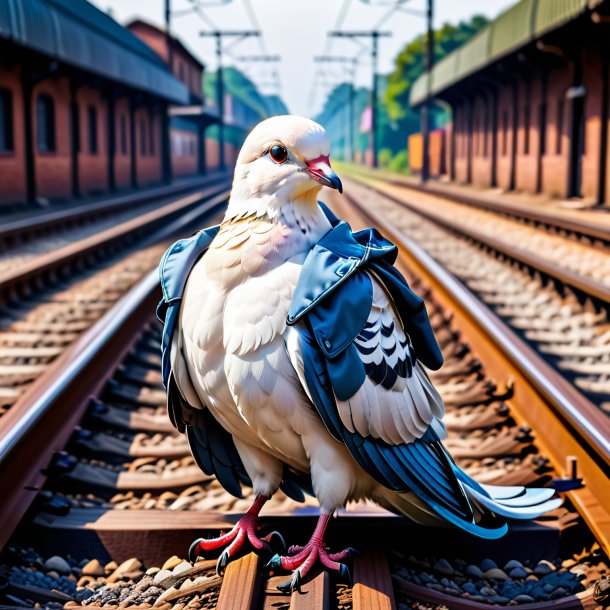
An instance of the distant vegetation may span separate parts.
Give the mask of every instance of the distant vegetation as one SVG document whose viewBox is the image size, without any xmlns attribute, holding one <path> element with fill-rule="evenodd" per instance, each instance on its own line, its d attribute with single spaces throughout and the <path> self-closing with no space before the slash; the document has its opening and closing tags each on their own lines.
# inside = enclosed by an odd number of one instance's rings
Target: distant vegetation
<svg viewBox="0 0 610 610">
<path fill-rule="evenodd" d="M 232 98 L 232 108 L 225 106 L 225 112 L 234 122 L 225 128 L 225 140 L 237 146 L 240 146 L 246 133 L 250 128 L 261 120 L 270 116 L 280 114 L 286 114 L 288 110 L 280 96 L 262 94 L 251 80 L 240 71 L 232 67 L 223 68 L 223 80 L 225 95 L 229 94 Z M 217 72 L 206 72 L 203 81 L 204 94 L 208 104 L 215 106 L 217 76 Z M 209 137 L 216 138 L 216 127 L 210 127 L 207 132 Z"/>
<path fill-rule="evenodd" d="M 416 79 L 424 72 L 425 36 L 421 35 L 405 45 L 396 57 L 393 70 L 390 74 L 379 77 L 379 159 L 380 165 L 394 171 L 403 172 L 407 170 L 408 162 L 407 140 L 409 135 L 420 130 L 419 113 L 409 109 L 409 99 L 411 88 Z M 341 158 L 346 158 L 345 126 L 348 120 L 347 107 L 349 88 L 348 84 L 341 84 L 331 92 L 321 113 L 315 119 L 325 126 L 330 135 L 334 152 Z M 456 25 L 445 24 L 435 32 L 435 61 L 439 60 L 463 44 L 489 22 L 486 17 L 478 15 Z M 360 116 L 370 101 L 368 89 L 360 88 L 356 93 L 354 125 L 356 136 L 356 150 L 363 152 L 368 144 L 368 134 L 359 134 Z M 440 109 L 434 109 L 433 122 L 439 126 L 447 119 Z"/>
</svg>

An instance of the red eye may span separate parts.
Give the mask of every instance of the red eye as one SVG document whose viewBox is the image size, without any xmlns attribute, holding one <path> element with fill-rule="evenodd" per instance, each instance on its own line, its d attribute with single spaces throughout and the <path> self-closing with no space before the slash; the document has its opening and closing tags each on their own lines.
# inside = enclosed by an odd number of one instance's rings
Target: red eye
<svg viewBox="0 0 610 610">
<path fill-rule="evenodd" d="M 270 156 L 276 163 L 280 164 L 286 161 L 288 154 L 287 149 L 282 145 L 277 144 L 272 146 L 269 152 Z"/>
</svg>

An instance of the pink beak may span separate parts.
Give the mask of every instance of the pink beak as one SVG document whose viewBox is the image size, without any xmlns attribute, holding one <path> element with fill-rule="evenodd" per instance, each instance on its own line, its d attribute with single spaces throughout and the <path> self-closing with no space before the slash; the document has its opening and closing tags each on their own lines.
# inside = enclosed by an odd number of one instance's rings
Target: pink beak
<svg viewBox="0 0 610 610">
<path fill-rule="evenodd" d="M 317 158 L 306 162 L 306 168 L 312 179 L 325 186 L 336 189 L 342 194 L 342 184 L 340 179 L 331 167 L 329 157 L 326 155 L 322 155 Z"/>
</svg>

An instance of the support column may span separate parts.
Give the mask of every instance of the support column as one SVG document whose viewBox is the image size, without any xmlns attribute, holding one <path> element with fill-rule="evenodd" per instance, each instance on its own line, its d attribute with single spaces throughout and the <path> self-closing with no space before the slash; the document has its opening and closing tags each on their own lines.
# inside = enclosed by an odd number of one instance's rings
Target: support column
<svg viewBox="0 0 610 610">
<path fill-rule="evenodd" d="M 472 181 L 473 150 L 473 128 L 474 112 L 473 110 L 474 104 L 472 100 L 468 99 L 467 102 L 467 167 L 466 182 L 471 185 Z"/>
<path fill-rule="evenodd" d="M 606 200 L 606 190 L 607 180 L 606 175 L 608 136 L 608 129 L 609 111 L 608 107 L 610 100 L 609 82 L 610 56 L 607 46 L 602 46 L 602 87 L 600 117 L 601 126 L 598 177 L 597 204 L 603 204 Z"/>
<path fill-rule="evenodd" d="M 541 193 L 543 186 L 543 159 L 546 153 L 547 115 L 547 99 L 548 79 L 546 70 L 543 70 L 541 74 L 541 79 L 540 83 L 541 87 L 541 101 L 539 117 L 539 145 L 537 163 L 536 190 L 537 193 Z"/>
<path fill-rule="evenodd" d="M 32 68 L 24 63 L 21 68 L 22 79 L 21 79 L 23 99 L 24 138 L 26 181 L 26 198 L 29 203 L 34 203 L 37 196 L 35 162 L 35 148 L 33 123 L 32 100 L 33 83 L 31 76 Z"/>
<path fill-rule="evenodd" d="M 519 99 L 518 92 L 518 83 L 515 79 L 512 84 L 512 134 L 510 175 L 509 190 L 515 190 L 516 186 L 516 172 L 517 154 L 518 132 L 518 124 L 519 118 L 518 103 Z"/>
<path fill-rule="evenodd" d="M 70 104 L 69 108 L 70 116 L 70 153 L 71 175 L 71 187 L 72 197 L 76 198 L 80 197 L 79 161 L 80 139 L 80 133 L 79 110 L 77 98 L 78 85 L 73 77 L 70 81 Z"/>
<path fill-rule="evenodd" d="M 161 128 L 161 150 L 162 172 L 162 178 L 165 183 L 170 183 L 172 180 L 171 154 L 170 143 L 170 120 L 168 112 L 168 107 L 165 103 L 161 108 L 161 118 L 160 122 Z"/>
<path fill-rule="evenodd" d="M 205 152 L 205 127 L 199 124 L 198 129 L 198 143 L 197 141 L 198 149 L 198 172 L 200 175 L 204 175 L 207 173 Z"/>
<path fill-rule="evenodd" d="M 458 105 L 454 104 L 452 107 L 452 127 L 451 131 L 450 154 L 450 163 L 449 172 L 451 181 L 456 181 L 456 139 L 457 117 L 457 113 Z"/>
<path fill-rule="evenodd" d="M 131 96 L 129 102 L 129 123 L 130 145 L 130 152 L 131 186 L 134 190 L 138 188 L 137 168 L 137 145 L 136 136 L 135 113 L 135 102 Z"/>
<path fill-rule="evenodd" d="M 570 142 L 569 159 L 568 182 L 568 197 L 581 197 L 582 167 L 582 159 L 584 151 L 584 104 L 585 92 L 583 82 L 582 58 L 579 52 L 574 61 L 573 68 L 573 81 L 571 89 L 570 104 Z"/>
<path fill-rule="evenodd" d="M 498 126 L 499 122 L 498 109 L 498 91 L 496 88 L 491 95 L 492 98 L 491 131 L 491 187 L 497 187 L 497 171 L 498 149 Z"/>
<path fill-rule="evenodd" d="M 108 170 L 108 190 L 112 192 L 116 192 L 115 162 L 116 150 L 116 120 L 115 105 L 116 97 L 114 87 L 110 87 L 108 91 L 107 100 L 107 148 Z"/>
</svg>

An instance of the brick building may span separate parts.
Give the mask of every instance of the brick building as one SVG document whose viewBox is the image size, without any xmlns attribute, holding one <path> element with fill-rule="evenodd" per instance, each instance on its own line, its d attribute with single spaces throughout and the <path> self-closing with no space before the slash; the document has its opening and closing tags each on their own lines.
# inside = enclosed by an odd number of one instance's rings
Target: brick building
<svg viewBox="0 0 610 610">
<path fill-rule="evenodd" d="M 171 178 L 169 141 L 165 135 L 169 104 L 189 104 L 189 88 L 172 76 L 159 56 L 134 35 L 84 0 L 4 0 L 0 5 L 0 203 L 76 197 L 157 183 Z"/>
<path fill-rule="evenodd" d="M 169 110 L 170 139 L 171 145 L 172 173 L 176 177 L 206 172 L 206 169 L 216 168 L 215 158 L 205 151 L 212 146 L 211 142 L 206 145 L 205 129 L 217 121 L 217 117 L 204 106 L 202 83 L 205 67 L 178 39 L 169 36 L 162 30 L 153 25 L 141 20 L 136 20 L 127 25 L 128 29 L 154 50 L 169 68 L 176 78 L 187 86 L 189 94 L 188 106 L 172 106 Z"/>
<path fill-rule="evenodd" d="M 416 81 L 412 89 L 411 104 L 418 107 L 428 98 L 450 110 L 452 121 L 447 127 L 446 166 L 449 177 L 457 182 L 560 197 L 581 197 L 589 201 L 601 203 L 610 201 L 610 185 L 607 179 L 609 157 L 608 145 L 610 55 L 610 1 L 600 0 L 520 0 L 464 45 L 437 63 L 429 79 L 426 74 Z"/>
</svg>

